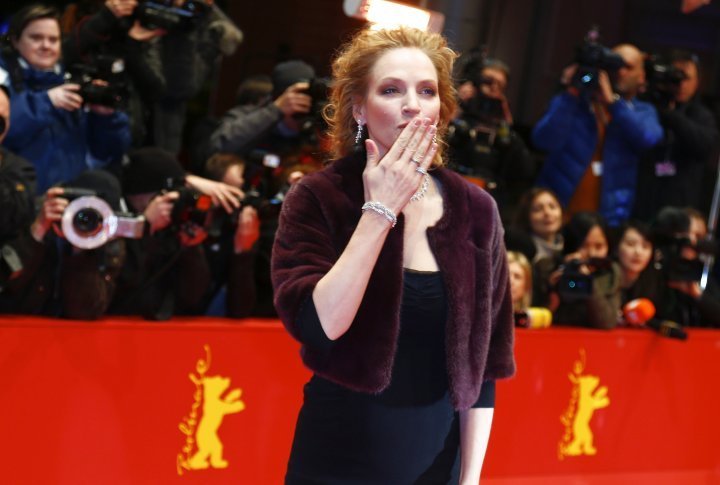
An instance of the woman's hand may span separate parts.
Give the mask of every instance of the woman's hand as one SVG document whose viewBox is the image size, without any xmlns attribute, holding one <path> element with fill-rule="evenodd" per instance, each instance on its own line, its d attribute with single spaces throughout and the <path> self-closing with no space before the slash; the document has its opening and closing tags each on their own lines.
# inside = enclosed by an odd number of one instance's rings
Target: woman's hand
<svg viewBox="0 0 720 485">
<path fill-rule="evenodd" d="M 188 175 L 185 179 L 186 184 L 202 193 L 211 197 L 212 201 L 215 206 L 221 206 L 229 213 L 240 206 L 240 202 L 244 197 L 244 193 L 239 188 L 220 182 L 215 181 L 192 175 Z"/>
<path fill-rule="evenodd" d="M 41 242 L 54 223 L 60 222 L 63 214 L 69 203 L 67 199 L 61 197 L 64 192 L 62 187 L 52 187 L 46 192 L 42 206 L 39 212 L 31 226 L 31 235 L 36 241 Z"/>
<path fill-rule="evenodd" d="M 433 142 L 433 138 L 437 130 L 429 118 L 418 118 L 411 120 L 386 154 L 380 160 L 378 146 L 370 139 L 366 140 L 367 161 L 363 176 L 365 200 L 380 202 L 396 214 L 400 214 L 421 184 L 423 179 L 421 171 L 426 171 L 430 166 L 438 148 L 437 143 Z"/>
<path fill-rule="evenodd" d="M 259 238 L 260 234 L 260 223 L 256 209 L 250 206 L 245 206 L 239 214 L 234 240 L 234 251 L 237 254 L 251 250 L 254 245 Z"/>
<path fill-rule="evenodd" d="M 80 108 L 83 103 L 83 98 L 77 93 L 80 89 L 80 85 L 72 83 L 63 84 L 48 90 L 48 96 L 52 105 L 56 108 L 68 111 L 74 111 Z"/>
</svg>

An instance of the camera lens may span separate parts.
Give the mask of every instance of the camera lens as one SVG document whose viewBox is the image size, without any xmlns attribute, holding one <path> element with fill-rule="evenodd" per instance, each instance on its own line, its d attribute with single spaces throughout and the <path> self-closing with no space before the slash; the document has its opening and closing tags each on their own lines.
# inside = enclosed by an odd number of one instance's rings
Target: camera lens
<svg viewBox="0 0 720 485">
<path fill-rule="evenodd" d="M 73 226 L 78 233 L 85 235 L 93 235 L 97 233 L 102 226 L 103 218 L 101 214 L 96 210 L 92 208 L 85 208 L 78 211 L 73 218 Z"/>
</svg>

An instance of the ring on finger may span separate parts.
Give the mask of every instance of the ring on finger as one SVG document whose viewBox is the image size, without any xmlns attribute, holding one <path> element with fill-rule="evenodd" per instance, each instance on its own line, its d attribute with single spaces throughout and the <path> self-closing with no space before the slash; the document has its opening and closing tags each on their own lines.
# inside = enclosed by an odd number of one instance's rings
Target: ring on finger
<svg viewBox="0 0 720 485">
<path fill-rule="evenodd" d="M 419 166 L 415 168 L 415 171 L 423 175 L 427 175 L 428 173 L 428 171 L 424 168 Z"/>
<path fill-rule="evenodd" d="M 421 163 L 421 160 L 419 160 L 413 157 L 413 158 L 410 159 L 410 161 L 418 165 L 418 167 Z"/>
</svg>

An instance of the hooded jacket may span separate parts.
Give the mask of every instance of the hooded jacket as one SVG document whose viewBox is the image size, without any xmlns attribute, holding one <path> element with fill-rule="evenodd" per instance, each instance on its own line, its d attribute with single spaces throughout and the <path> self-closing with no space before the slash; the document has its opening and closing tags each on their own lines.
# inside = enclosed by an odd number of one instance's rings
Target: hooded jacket
<svg viewBox="0 0 720 485">
<path fill-rule="evenodd" d="M 292 336 L 302 343 L 301 353 L 304 364 L 318 375 L 357 391 L 379 394 L 390 384 L 399 331 L 402 294 L 404 216 L 400 214 L 396 227 L 390 231 L 373 270 L 363 299 L 352 325 L 344 335 L 326 345 L 318 345 L 303 328 L 308 306 L 313 308 L 312 293 L 316 284 L 333 266 L 347 245 L 359 221 L 364 198 L 362 174 L 366 162 L 361 155 L 354 155 L 334 162 L 322 171 L 307 176 L 296 183 L 285 199 L 273 250 L 272 277 L 278 315 Z M 488 194 L 447 169 L 438 169 L 432 173 L 443 195 L 444 209 L 442 218 L 427 231 L 429 244 L 439 266 L 447 290 L 446 355 L 451 398 L 455 409 L 468 409 L 477 401 L 483 381 L 511 377 L 515 369 L 513 353 L 513 317 L 503 232 L 496 205 Z"/>
</svg>

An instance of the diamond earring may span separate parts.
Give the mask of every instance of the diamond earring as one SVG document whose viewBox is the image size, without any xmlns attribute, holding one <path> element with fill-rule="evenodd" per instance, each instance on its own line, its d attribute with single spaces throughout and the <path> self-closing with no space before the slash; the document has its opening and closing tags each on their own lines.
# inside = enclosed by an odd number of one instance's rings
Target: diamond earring
<svg viewBox="0 0 720 485">
<path fill-rule="evenodd" d="M 357 123 L 357 132 L 355 138 L 355 143 L 357 146 L 360 142 L 362 138 L 363 126 L 360 120 L 358 120 Z"/>
</svg>

